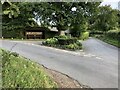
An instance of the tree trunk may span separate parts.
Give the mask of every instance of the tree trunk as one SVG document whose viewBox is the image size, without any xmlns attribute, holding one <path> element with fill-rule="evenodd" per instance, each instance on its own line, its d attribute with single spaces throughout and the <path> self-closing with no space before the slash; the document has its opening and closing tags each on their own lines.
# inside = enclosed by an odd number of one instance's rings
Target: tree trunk
<svg viewBox="0 0 120 90">
<path fill-rule="evenodd" d="M 65 31 L 61 31 L 63 30 L 57 32 L 59 33 L 57 34 L 61 35 L 65 35 Z"/>
</svg>

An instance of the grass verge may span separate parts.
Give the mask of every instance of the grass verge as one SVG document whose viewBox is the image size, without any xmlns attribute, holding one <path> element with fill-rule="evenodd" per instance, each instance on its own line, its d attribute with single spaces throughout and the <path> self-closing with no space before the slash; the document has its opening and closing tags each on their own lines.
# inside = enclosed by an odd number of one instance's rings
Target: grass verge
<svg viewBox="0 0 120 90">
<path fill-rule="evenodd" d="M 0 54 L 2 57 L 2 87 L 5 88 L 55 88 L 53 89 L 57 88 L 57 84 L 45 73 L 43 69 L 40 65 L 29 60 L 19 56 L 19 55 L 15 53 L 11 53 L 7 51 L 0 49 Z"/>
<path fill-rule="evenodd" d="M 115 46 L 120 48 L 120 44 L 118 40 L 111 39 L 106 37 L 100 37 L 97 39 L 99 39 L 107 43 Z"/>
</svg>

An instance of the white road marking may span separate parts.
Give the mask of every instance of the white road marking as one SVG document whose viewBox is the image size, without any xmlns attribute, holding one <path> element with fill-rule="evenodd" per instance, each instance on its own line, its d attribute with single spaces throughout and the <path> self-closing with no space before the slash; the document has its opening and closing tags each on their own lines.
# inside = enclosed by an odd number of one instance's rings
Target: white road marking
<svg viewBox="0 0 120 90">
<path fill-rule="evenodd" d="M 95 58 L 100 59 L 101 59 L 103 58 L 97 57 Z"/>
<path fill-rule="evenodd" d="M 102 60 L 102 58 L 98 57 L 95 56 L 97 55 L 89 54 L 90 53 L 86 54 L 83 50 L 80 50 L 80 52 L 76 52 L 68 51 L 64 50 L 51 47 L 41 46 L 36 44 L 23 42 L 17 41 L 10 41 L 13 42 L 22 43 L 28 45 L 33 45 L 34 46 L 47 48 L 58 51 L 63 52 L 69 53 L 70 54 L 82 56 L 92 58 L 90 57 L 95 57 L 97 59 Z"/>
</svg>

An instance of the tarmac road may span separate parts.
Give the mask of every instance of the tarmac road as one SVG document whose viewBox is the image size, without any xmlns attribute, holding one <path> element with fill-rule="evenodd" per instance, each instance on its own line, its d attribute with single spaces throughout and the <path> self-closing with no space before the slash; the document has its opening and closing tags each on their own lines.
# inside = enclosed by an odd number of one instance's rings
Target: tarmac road
<svg viewBox="0 0 120 90">
<path fill-rule="evenodd" d="M 69 53 L 64 51 L 65 50 L 60 50 L 48 48 L 44 46 L 37 45 L 16 41 L 4 40 L 0 40 L 0 47 L 5 49 L 10 50 L 12 46 L 13 47 L 12 51 L 14 51 L 25 57 L 30 59 L 38 63 L 42 64 L 47 67 L 58 71 L 64 73 L 77 80 L 81 83 L 85 85 L 87 85 L 93 88 L 118 88 L 118 48 L 115 47 L 107 44 L 97 39 L 91 38 L 83 42 L 84 50 L 83 52 L 76 52 L 80 54 Z"/>
</svg>

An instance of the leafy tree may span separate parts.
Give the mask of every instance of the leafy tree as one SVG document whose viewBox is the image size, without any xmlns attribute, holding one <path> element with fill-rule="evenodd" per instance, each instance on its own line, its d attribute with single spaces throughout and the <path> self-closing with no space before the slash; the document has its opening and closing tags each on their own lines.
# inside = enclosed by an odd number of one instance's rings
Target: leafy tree
<svg viewBox="0 0 120 90">
<path fill-rule="evenodd" d="M 98 9 L 99 4 L 100 6 L 100 2 L 89 2 L 87 3 L 83 2 L 79 2 L 81 3 L 76 3 L 76 6 L 75 7 L 77 8 L 76 12 L 74 12 L 72 13 L 73 17 L 73 21 L 71 23 L 71 30 L 70 30 L 72 35 L 75 36 L 79 37 L 80 36 L 82 32 L 86 31 L 89 27 L 91 23 L 90 22 L 91 18 L 96 15 L 97 15 Z"/>
<path fill-rule="evenodd" d="M 97 16 L 96 15 L 96 20 L 94 24 L 93 23 L 92 27 L 100 31 L 103 31 L 105 34 L 108 30 L 116 28 L 117 26 L 118 28 L 118 15 L 117 17 L 118 11 L 113 9 L 109 6 L 102 6 L 100 7 L 99 8 L 99 12 Z"/>
<path fill-rule="evenodd" d="M 9 18 L 15 17 L 18 17 L 19 13 L 20 15 L 19 7 L 15 4 L 17 3 L 11 2 L 8 0 L 6 1 L 8 2 L 2 2 L 2 7 L 3 11 L 2 9 L 3 13 L 4 14 L 9 16 Z"/>
<path fill-rule="evenodd" d="M 7 36 L 7 38 L 10 34 L 7 33 L 14 33 L 10 35 L 13 37 L 19 36 L 24 34 L 21 32 L 23 32 L 25 28 L 29 26 L 30 27 L 38 26 L 38 24 L 32 19 L 35 17 L 34 14 L 34 9 L 33 11 L 34 7 L 34 4 L 25 2 L 19 3 L 21 2 L 14 2 L 13 4 L 13 2 L 10 4 L 7 2 L 2 5 L 3 7 L 2 24 L 3 22 L 2 26 L 3 26 L 2 30 L 3 32 L 3 36 Z M 11 10 L 8 9 L 12 6 L 9 5 L 13 5 L 12 4 L 18 8 L 19 9 L 19 13 L 15 13 L 11 14 L 12 13 Z M 17 14 L 17 16 L 15 15 L 13 14 Z M 8 7 L 5 7 L 6 6 Z"/>
<path fill-rule="evenodd" d="M 56 2 L 48 2 L 46 3 L 41 3 L 39 4 L 39 8 L 37 7 L 36 11 L 36 15 L 37 17 L 35 18 L 39 18 L 41 22 L 42 26 L 43 25 L 54 27 L 58 27 L 57 28 L 59 32 L 63 30 L 63 31 L 67 29 L 68 29 L 69 26 L 72 27 L 72 28 L 77 26 L 78 28 L 80 25 L 81 32 L 84 28 L 86 29 L 89 15 L 90 16 L 92 16 L 92 12 L 93 14 L 95 10 L 95 7 L 98 7 L 100 3 L 96 2 L 91 2 L 87 3 L 83 2 L 58 2 L 60 3 Z M 71 9 L 76 8 L 76 10 L 74 11 Z"/>
<path fill-rule="evenodd" d="M 56 27 L 60 33 L 63 29 L 63 31 L 67 29 L 68 28 L 68 24 L 70 21 L 70 14 L 71 16 L 70 12 L 72 7 L 72 3 L 62 2 L 57 3 L 59 2 L 48 2 L 46 3 L 41 3 L 40 2 L 39 7 L 40 8 L 36 9 L 36 12 L 38 17 L 36 18 L 39 18 L 41 22 L 40 23 L 45 26 L 47 26 Z"/>
</svg>

